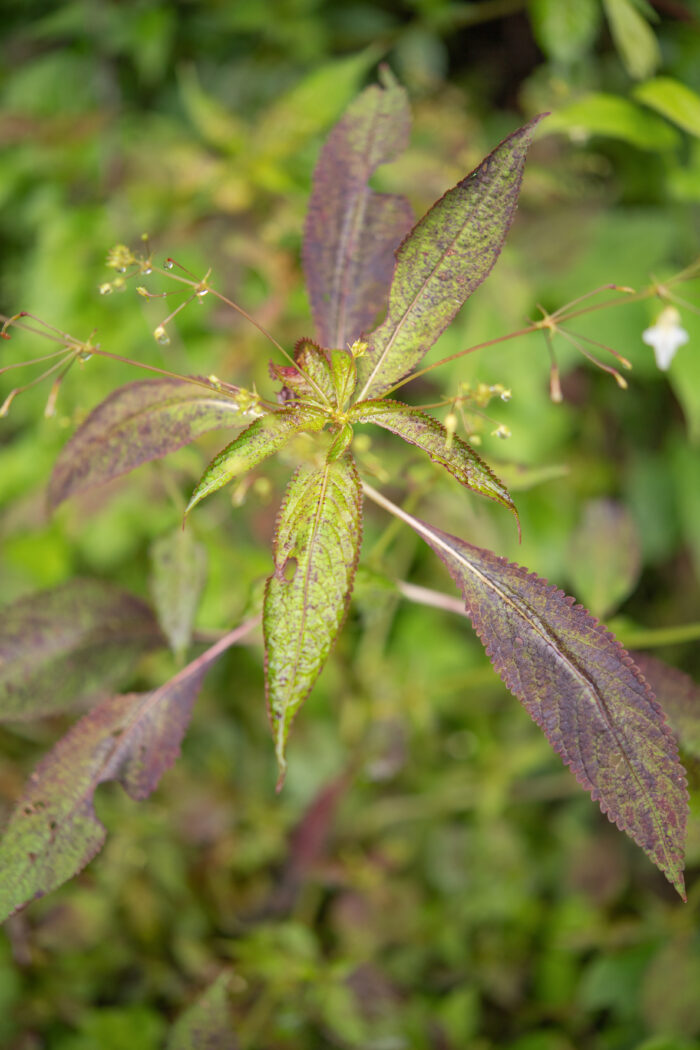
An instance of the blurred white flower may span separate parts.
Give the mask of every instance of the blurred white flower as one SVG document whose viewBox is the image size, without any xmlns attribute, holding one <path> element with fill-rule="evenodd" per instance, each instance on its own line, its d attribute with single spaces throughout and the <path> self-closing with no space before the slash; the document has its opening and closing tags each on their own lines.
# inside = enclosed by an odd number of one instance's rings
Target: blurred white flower
<svg viewBox="0 0 700 1050">
<path fill-rule="evenodd" d="M 653 347 L 657 364 L 660 370 L 667 370 L 678 348 L 688 342 L 689 338 L 687 331 L 680 324 L 680 314 L 674 306 L 666 306 L 657 318 L 655 324 L 644 331 L 641 337 L 645 343 Z"/>
</svg>

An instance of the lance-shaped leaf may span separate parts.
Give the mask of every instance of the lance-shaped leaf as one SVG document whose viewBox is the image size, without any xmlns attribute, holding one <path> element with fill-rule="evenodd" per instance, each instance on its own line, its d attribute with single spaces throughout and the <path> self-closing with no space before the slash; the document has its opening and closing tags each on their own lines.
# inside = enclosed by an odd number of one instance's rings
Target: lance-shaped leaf
<svg viewBox="0 0 700 1050">
<path fill-rule="evenodd" d="M 303 261 L 313 314 L 320 341 L 327 346 L 344 347 L 359 337 L 375 320 L 385 301 L 394 265 L 394 252 L 412 225 L 413 217 L 408 200 L 398 195 L 377 194 L 367 186 L 368 180 L 377 167 L 396 158 L 407 146 L 410 127 L 410 113 L 405 92 L 385 75 L 385 87 L 370 86 L 354 101 L 331 133 L 322 150 L 314 174 L 314 183 L 307 217 L 303 250 Z"/>
<path fill-rule="evenodd" d="M 462 592 L 468 614 L 497 672 L 544 732 L 551 745 L 608 816 L 644 850 L 682 896 L 687 795 L 684 771 L 679 761 L 677 745 L 660 707 L 639 670 L 615 638 L 572 598 L 529 571 L 410 516 L 374 492 L 373 498 L 390 508 L 417 531 L 441 559 Z"/>
<path fill-rule="evenodd" d="M 4 608 L 0 620 L 0 720 L 27 720 L 81 706 L 96 696 L 102 696 L 123 680 L 143 651 L 164 645 L 164 641 L 152 611 L 145 603 L 111 584 L 95 580 L 76 579 L 53 589 L 25 597 Z"/>
<path fill-rule="evenodd" d="M 60 453 L 51 478 L 48 495 L 50 507 L 54 508 L 70 496 L 109 481 L 145 463 L 162 457 L 214 429 L 247 425 L 256 411 L 247 392 L 225 394 L 208 385 L 206 380 L 196 383 L 170 378 L 129 383 L 115 391 L 91 412 Z"/>
<path fill-rule="evenodd" d="M 235 1050 L 239 1045 L 233 1030 L 231 1014 L 230 999 L 231 971 L 224 971 L 178 1019 L 172 1029 L 167 1042 L 167 1050 Z"/>
<path fill-rule="evenodd" d="M 172 532 L 159 538 L 150 548 L 151 567 L 150 587 L 159 622 L 174 654 L 180 659 L 184 656 L 191 639 L 193 625 L 200 597 L 206 581 L 207 557 L 205 548 L 195 540 L 191 529 L 179 527 Z"/>
<path fill-rule="evenodd" d="M 687 674 L 645 653 L 636 652 L 632 656 L 648 682 L 667 716 L 670 725 L 682 749 L 700 761 L 700 686 Z"/>
<path fill-rule="evenodd" d="M 194 491 L 187 507 L 187 513 L 200 501 L 232 480 L 246 473 L 265 459 L 277 452 L 296 435 L 304 431 L 319 431 L 328 421 L 328 415 L 310 406 L 299 404 L 290 404 L 284 408 L 267 414 L 254 422 L 216 456 L 204 473 Z"/>
<path fill-rule="evenodd" d="M 101 850 L 107 831 L 97 818 L 94 807 L 94 792 L 100 783 L 118 780 L 135 801 L 146 798 L 176 759 L 203 676 L 214 661 L 253 626 L 249 622 L 232 631 L 159 689 L 143 694 L 109 697 L 87 714 L 62 738 L 35 770 L 13 814 L 0 845 L 0 922 L 30 901 L 49 892 L 79 872 Z"/>
<path fill-rule="evenodd" d="M 464 486 L 499 503 L 513 512 L 517 516 L 516 508 L 506 488 L 473 449 L 456 435 L 449 435 L 444 426 L 436 419 L 410 406 L 391 400 L 375 400 L 357 403 L 348 414 L 349 422 L 375 423 L 425 451 L 433 461 L 441 465 Z"/>
<path fill-rule="evenodd" d="M 383 323 L 368 338 L 369 352 L 357 362 L 362 386 L 360 399 L 380 395 L 414 368 L 452 320 L 465 301 L 489 274 L 497 259 L 515 214 L 526 156 L 534 128 L 542 117 L 538 117 L 505 139 L 474 171 L 445 194 L 416 225 L 400 246 L 389 298 L 388 313 Z"/>
<path fill-rule="evenodd" d="M 324 665 L 347 610 L 361 542 L 361 488 L 355 465 L 348 453 L 320 468 L 302 465 L 289 484 L 279 516 L 273 551 L 275 568 L 267 583 L 263 614 L 266 655 L 266 687 L 268 704 L 280 774 L 280 787 L 286 766 L 284 752 L 291 722 Z"/>
<path fill-rule="evenodd" d="M 294 395 L 299 398 L 309 398 L 330 404 L 336 404 L 335 390 L 328 353 L 311 340 L 301 339 L 296 344 L 293 357 L 297 367 L 280 365 L 270 361 L 269 369 L 271 376 L 284 384 L 283 401 Z"/>
</svg>

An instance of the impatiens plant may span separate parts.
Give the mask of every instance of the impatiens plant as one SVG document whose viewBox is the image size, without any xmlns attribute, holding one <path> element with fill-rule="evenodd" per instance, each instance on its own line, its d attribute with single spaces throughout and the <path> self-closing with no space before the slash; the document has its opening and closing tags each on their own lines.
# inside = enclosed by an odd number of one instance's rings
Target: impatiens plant
<svg viewBox="0 0 700 1050">
<path fill-rule="evenodd" d="M 103 782 L 117 779 L 134 799 L 146 798 L 178 753 L 203 676 L 219 655 L 263 622 L 267 704 L 282 787 L 290 728 L 324 665 L 347 613 L 360 554 L 365 496 L 412 528 L 444 564 L 464 598 L 464 608 L 495 669 L 601 809 L 646 852 L 682 896 L 687 796 L 677 745 L 647 678 L 665 688 L 671 679 L 649 663 L 642 671 L 611 634 L 574 600 L 526 569 L 413 516 L 373 488 L 354 456 L 357 425 L 375 424 L 421 451 L 472 495 L 489 499 L 519 518 L 510 491 L 469 443 L 455 432 L 463 400 L 453 399 L 445 422 L 392 396 L 418 374 L 423 357 L 494 266 L 514 218 L 527 154 L 539 117 L 512 133 L 414 225 L 409 204 L 401 196 L 380 194 L 367 185 L 376 168 L 400 155 L 408 140 L 409 114 L 404 91 L 385 73 L 382 85 L 366 88 L 332 132 L 318 160 L 304 240 L 303 259 L 317 339 L 302 337 L 284 363 L 270 363 L 275 401 L 215 377 L 162 375 L 117 389 L 89 415 L 61 451 L 47 491 L 51 507 L 224 427 L 239 430 L 205 469 L 186 506 L 185 518 L 205 499 L 286 447 L 297 462 L 279 511 L 261 615 L 256 612 L 154 691 L 118 696 L 112 689 L 141 651 L 168 642 L 181 657 L 191 644 L 191 625 L 204 570 L 202 551 L 186 530 L 165 539 L 158 548 L 154 589 L 156 612 L 125 594 L 84 580 L 22 601 L 7 611 L 0 629 L 0 701 L 5 719 L 30 718 L 80 705 L 90 708 L 34 771 L 7 828 L 1 849 L 0 912 L 3 918 L 75 875 L 101 847 L 106 833 L 94 810 L 94 790 Z M 108 351 L 50 331 L 60 346 L 45 375 L 56 374 L 50 403 L 72 362 Z M 118 282 L 157 270 L 172 275 L 172 261 L 159 269 L 150 256 L 119 247 L 109 255 Z M 580 306 L 544 316 L 520 332 L 562 333 L 591 354 L 561 323 L 586 311 Z M 210 293 L 227 301 L 208 281 L 175 275 L 194 299 Z M 555 360 L 550 388 L 555 401 L 561 397 Z M 155 331 L 156 340 L 166 343 L 168 318 Z M 624 386 L 618 370 L 604 366 Z"/>
</svg>

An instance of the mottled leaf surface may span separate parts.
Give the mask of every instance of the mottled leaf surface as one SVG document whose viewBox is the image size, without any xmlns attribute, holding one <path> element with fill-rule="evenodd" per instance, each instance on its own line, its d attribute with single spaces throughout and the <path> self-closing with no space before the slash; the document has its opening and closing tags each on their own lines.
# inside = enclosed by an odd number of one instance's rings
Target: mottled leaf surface
<svg viewBox="0 0 700 1050">
<path fill-rule="evenodd" d="M 414 368 L 452 320 L 465 301 L 489 274 L 497 259 L 515 214 L 526 156 L 535 126 L 541 118 L 537 117 L 505 139 L 477 168 L 443 196 L 416 225 L 400 246 L 390 291 L 388 312 L 384 321 L 368 338 L 369 352 L 358 361 L 361 389 L 360 398 L 380 395 Z"/>
<path fill-rule="evenodd" d="M 238 1043 L 233 1030 L 231 1017 L 230 1000 L 231 973 L 225 970 L 178 1019 L 172 1029 L 167 1042 L 167 1050 L 236 1050 Z"/>
<path fill-rule="evenodd" d="M 700 761 L 700 686 L 688 675 L 678 669 L 644 653 L 634 652 L 633 657 L 657 698 L 681 747 L 690 755 Z"/>
<path fill-rule="evenodd" d="M 361 489 L 356 469 L 350 455 L 346 454 L 320 468 L 301 466 L 288 486 L 279 516 L 273 551 L 274 571 L 268 581 L 264 600 L 263 623 L 266 651 L 266 691 L 276 751 L 282 778 L 286 766 L 284 752 L 291 722 L 324 665 L 347 610 L 361 541 Z"/>
<path fill-rule="evenodd" d="M 642 674 L 614 637 L 583 608 L 535 574 L 413 518 L 410 523 L 439 556 L 464 595 L 467 612 L 497 672 L 542 729 L 555 750 L 612 821 L 638 843 L 683 897 L 684 844 L 687 807 L 685 776 L 672 733 Z"/>
<path fill-rule="evenodd" d="M 603 618 L 617 609 L 633 590 L 641 569 L 641 547 L 638 533 L 633 517 L 623 505 L 612 500 L 593 500 L 586 503 L 581 521 L 572 536 L 569 554 L 569 576 L 575 592 L 595 616 Z"/>
<path fill-rule="evenodd" d="M 182 659 L 189 645 L 198 604 L 206 581 L 207 558 L 204 546 L 196 541 L 190 528 L 179 527 L 153 543 L 150 550 L 151 566 L 150 588 L 159 622 L 175 656 Z"/>
<path fill-rule="evenodd" d="M 94 792 L 101 783 L 118 780 L 134 800 L 146 799 L 177 756 L 203 676 L 219 655 L 249 629 L 248 623 L 220 641 L 159 689 L 143 694 L 108 697 L 86 715 L 64 736 L 33 772 L 0 844 L 0 922 L 30 901 L 54 889 L 80 871 L 102 847 L 107 833 L 94 810 Z"/>
<path fill-rule="evenodd" d="M 270 375 L 284 384 L 283 400 L 291 397 L 308 398 L 324 403 L 335 404 L 335 391 L 328 353 L 311 340 L 301 339 L 296 344 L 293 357 L 297 367 L 280 365 L 270 362 Z"/>
<path fill-rule="evenodd" d="M 322 429 L 328 419 L 326 415 L 307 405 L 291 404 L 282 409 L 267 414 L 254 422 L 215 457 L 196 486 L 187 508 L 188 512 L 200 501 L 232 480 L 246 473 L 265 459 L 277 452 L 296 435 L 304 431 L 316 431 Z"/>
<path fill-rule="evenodd" d="M 53 589 L 25 597 L 4 608 L 0 617 L 0 720 L 26 720 L 79 707 L 95 697 L 104 695 L 124 679 L 144 651 L 165 644 L 154 615 L 145 603 L 111 584 L 94 580 L 76 579 Z"/>
<path fill-rule="evenodd" d="M 177 379 L 164 378 L 132 383 L 118 389 L 93 410 L 62 450 L 56 462 L 49 486 L 49 505 L 55 507 L 70 496 L 109 481 L 149 461 L 160 458 L 191 442 L 204 433 L 218 428 L 246 426 L 250 421 L 250 404 L 244 410 L 235 399 L 207 386 Z"/>
<path fill-rule="evenodd" d="M 376 193 L 367 186 L 368 180 L 378 166 L 394 159 L 407 147 L 410 127 L 410 112 L 405 92 L 387 78 L 385 87 L 370 86 L 353 102 L 327 139 L 316 166 L 304 237 L 303 260 L 314 319 L 320 341 L 326 346 L 342 348 L 356 339 L 374 322 L 385 301 L 394 266 L 394 252 L 410 228 L 413 218 L 409 202 L 402 196 Z"/>
<path fill-rule="evenodd" d="M 514 504 L 506 488 L 470 446 L 455 434 L 449 439 L 447 431 L 438 420 L 410 406 L 391 400 L 375 400 L 357 403 L 349 413 L 349 422 L 375 423 L 425 451 L 433 461 L 441 465 L 464 486 L 499 503 L 517 515 Z"/>
</svg>

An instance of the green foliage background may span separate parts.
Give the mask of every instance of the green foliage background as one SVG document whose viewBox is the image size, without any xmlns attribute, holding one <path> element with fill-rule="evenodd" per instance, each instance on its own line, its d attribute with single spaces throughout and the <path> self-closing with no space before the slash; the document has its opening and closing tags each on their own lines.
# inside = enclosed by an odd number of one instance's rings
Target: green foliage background
<svg viewBox="0 0 700 1050">
<path fill-rule="evenodd" d="M 288 782 L 279 799 L 262 695 L 261 651 L 257 643 L 230 653 L 209 677 L 179 762 L 150 801 L 136 807 L 118 790 L 102 792 L 98 808 L 110 831 L 107 847 L 80 878 L 9 922 L 0 941 L 0 1045 L 15 1050 L 156 1050 L 173 1019 L 227 965 L 240 1048 L 687 1050 L 700 1045 L 699 808 L 695 792 L 689 840 L 689 903 L 683 907 L 641 853 L 604 820 L 492 672 L 466 620 L 397 600 L 366 572 L 338 648 L 291 734 Z M 334 2 L 327 0 L 19 3 L 5 4 L 0 92 L 0 299 L 7 314 L 24 309 L 79 337 L 96 328 L 102 348 L 176 371 L 210 374 L 268 390 L 268 348 L 254 329 L 208 300 L 180 315 L 170 347 L 158 347 L 150 334 L 172 306 L 126 293 L 99 297 L 107 248 L 149 233 L 158 253 L 205 272 L 288 346 L 312 330 L 298 259 L 311 175 L 322 137 L 382 59 L 388 61 L 412 95 L 416 125 L 406 158 L 379 172 L 376 185 L 408 194 L 419 214 L 527 116 L 550 109 L 528 166 L 518 220 L 497 268 L 430 355 L 436 358 L 503 333 L 604 283 L 638 286 L 681 269 L 696 257 L 700 191 L 700 99 L 669 89 L 664 77 L 700 94 L 700 4 L 695 0 L 530 0 Z M 698 640 L 682 643 L 674 627 L 700 621 L 700 316 L 682 312 L 691 339 L 664 376 L 640 337 L 662 304 L 645 303 L 587 316 L 578 329 L 621 352 L 635 366 L 625 393 L 566 344 L 557 344 L 566 402 L 549 402 L 547 347 L 534 336 L 475 354 L 405 391 L 414 403 L 437 400 L 461 381 L 505 384 L 513 401 L 490 409 L 513 433 L 502 443 L 484 426 L 482 450 L 514 486 L 524 528 L 520 547 L 508 514 L 470 498 L 388 439 L 375 438 L 368 455 L 404 486 L 428 521 L 519 561 L 600 608 L 630 645 L 659 644 L 657 654 L 699 677 Z M 113 579 L 147 597 L 150 545 L 181 521 L 176 491 L 188 493 L 218 440 L 207 440 L 45 518 L 44 490 L 52 462 L 71 429 L 114 386 L 139 376 L 131 367 L 94 358 L 66 381 L 55 417 L 43 419 L 44 387 L 23 394 L 0 423 L 1 602 L 81 574 Z M 201 631 L 231 627 L 259 597 L 259 582 L 270 570 L 269 539 L 288 470 L 278 462 L 234 510 L 226 491 L 195 512 L 194 526 L 208 553 L 209 574 L 197 622 Z M 371 512 L 362 549 L 367 566 L 447 591 L 448 577 L 412 536 Z M 70 720 L 55 719 L 1 731 L 0 806 L 8 813 L 26 775 Z M 323 841 L 305 852 L 294 830 L 315 798 L 340 776 Z M 595 524 L 597 499 L 618 500 L 629 516 L 623 536 Z M 47 344 L 18 333 L 2 346 L 2 365 L 47 351 Z M 135 687 L 149 687 L 172 673 L 173 661 L 163 654 L 143 661 Z M 639 579 L 613 578 L 635 541 L 642 550 Z M 680 289 L 698 307 L 697 284 Z"/>
</svg>

